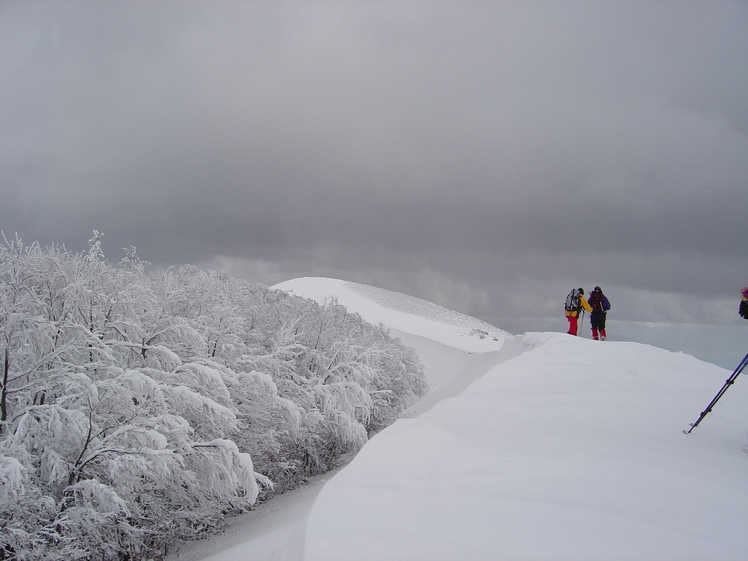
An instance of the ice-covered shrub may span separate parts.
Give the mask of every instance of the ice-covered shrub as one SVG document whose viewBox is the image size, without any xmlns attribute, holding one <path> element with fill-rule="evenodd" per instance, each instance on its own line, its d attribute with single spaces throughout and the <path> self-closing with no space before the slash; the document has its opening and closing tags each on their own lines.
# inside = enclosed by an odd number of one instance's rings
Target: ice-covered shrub
<svg viewBox="0 0 748 561">
<path fill-rule="evenodd" d="M 26 246 L 17 238 L 0 247 L 0 555 L 0 559 L 86 559 L 157 558 L 174 539 L 189 539 L 215 529 L 226 514 L 250 508 L 251 504 L 277 490 L 292 488 L 310 476 L 334 467 L 427 390 L 416 356 L 380 328 L 368 324 L 333 301 L 323 305 L 214 272 L 187 266 L 175 271 L 148 272 L 132 248 L 117 268 L 104 261 L 97 233 L 88 252 L 74 255 L 59 247 Z"/>
</svg>

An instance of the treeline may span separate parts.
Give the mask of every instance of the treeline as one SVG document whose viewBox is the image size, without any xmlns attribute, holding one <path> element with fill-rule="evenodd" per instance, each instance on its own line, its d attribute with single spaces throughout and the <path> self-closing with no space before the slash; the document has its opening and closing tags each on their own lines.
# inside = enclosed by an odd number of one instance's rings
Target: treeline
<svg viewBox="0 0 748 561">
<path fill-rule="evenodd" d="M 16 237 L 0 249 L 0 559 L 38 560 L 110 560 L 159 559 L 175 541 L 192 539 L 213 531 L 224 517 L 334 467 L 425 393 L 426 387 L 417 357 L 380 327 L 368 324 L 333 301 L 325 305 L 194 267 L 151 273 L 131 248 L 117 267 L 106 262 L 96 233 L 87 252 L 75 255 L 58 246 L 25 245 Z"/>
</svg>

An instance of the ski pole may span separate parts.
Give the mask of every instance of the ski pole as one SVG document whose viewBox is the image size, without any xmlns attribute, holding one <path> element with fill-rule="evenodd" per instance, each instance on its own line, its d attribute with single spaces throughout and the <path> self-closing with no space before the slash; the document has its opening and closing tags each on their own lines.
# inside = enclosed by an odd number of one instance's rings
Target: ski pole
<svg viewBox="0 0 748 561">
<path fill-rule="evenodd" d="M 717 402 L 732 384 L 734 384 L 736 378 L 745 368 L 748 364 L 748 354 L 746 354 L 734 371 L 717 394 L 706 408 L 700 415 L 696 422 L 692 424 L 690 429 L 682 431 L 686 434 L 689 434 L 704 418 L 713 408 Z"/>
</svg>

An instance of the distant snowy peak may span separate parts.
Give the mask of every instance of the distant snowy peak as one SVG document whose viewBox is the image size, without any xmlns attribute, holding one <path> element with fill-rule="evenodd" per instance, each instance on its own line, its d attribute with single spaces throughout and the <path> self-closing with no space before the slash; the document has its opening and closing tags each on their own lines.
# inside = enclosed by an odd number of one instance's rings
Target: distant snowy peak
<svg viewBox="0 0 748 561">
<path fill-rule="evenodd" d="M 396 292 L 367 285 L 335 279 L 315 277 L 304 277 L 283 282 L 271 287 L 299 296 L 306 297 L 321 303 L 334 298 L 350 312 L 357 313 L 368 322 L 383 325 L 391 329 L 431 339 L 472 352 L 492 350 L 497 349 L 497 342 L 503 342 L 510 334 L 486 322 L 422 299 Z"/>
</svg>

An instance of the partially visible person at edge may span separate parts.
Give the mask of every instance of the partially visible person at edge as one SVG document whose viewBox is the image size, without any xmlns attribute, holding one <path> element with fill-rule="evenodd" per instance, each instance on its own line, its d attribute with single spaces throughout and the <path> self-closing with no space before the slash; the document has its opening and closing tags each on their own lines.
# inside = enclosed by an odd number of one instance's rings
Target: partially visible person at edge
<svg viewBox="0 0 748 561">
<path fill-rule="evenodd" d="M 607 312 L 610 308 L 610 304 L 607 298 L 604 294 L 600 286 L 596 286 L 590 294 L 589 303 L 592 309 L 590 321 L 593 340 L 606 340 L 606 316 Z"/>
<path fill-rule="evenodd" d="M 748 319 L 748 287 L 744 287 L 741 292 L 741 300 L 739 308 L 739 315 L 745 319 Z"/>
<path fill-rule="evenodd" d="M 587 301 L 584 297 L 584 290 L 580 287 L 577 292 L 578 304 L 574 310 L 566 311 L 566 316 L 569 322 L 569 329 L 567 333 L 571 335 L 577 336 L 578 332 L 578 320 L 580 312 L 584 310 L 588 312 L 592 312 L 592 309 Z"/>
</svg>

